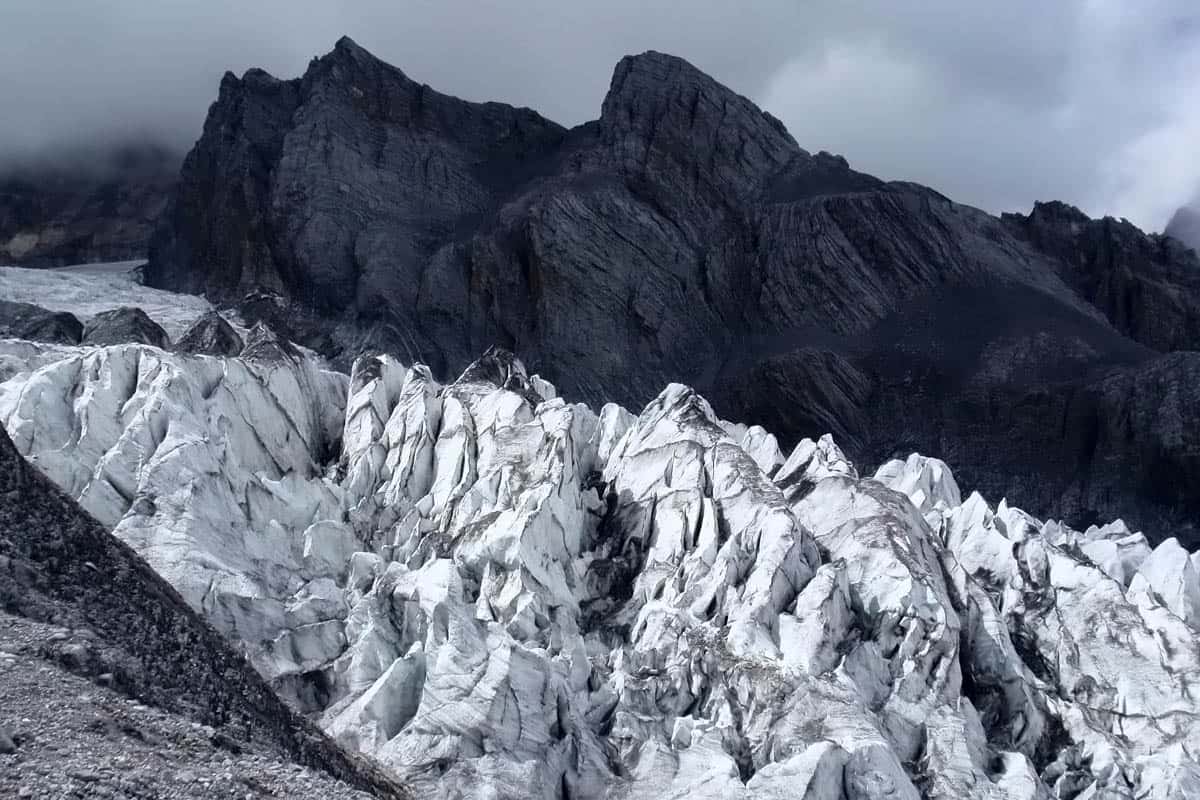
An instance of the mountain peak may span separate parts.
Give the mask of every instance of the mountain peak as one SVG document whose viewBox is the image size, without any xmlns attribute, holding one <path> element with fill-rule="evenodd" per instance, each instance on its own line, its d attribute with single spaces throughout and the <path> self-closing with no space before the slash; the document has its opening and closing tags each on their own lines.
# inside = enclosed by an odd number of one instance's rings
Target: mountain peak
<svg viewBox="0 0 1200 800">
<path fill-rule="evenodd" d="M 1049 222 L 1084 223 L 1091 222 L 1090 218 L 1075 206 L 1061 201 L 1053 200 L 1035 202 L 1034 207 L 1030 214 L 1030 218 Z"/>
<path fill-rule="evenodd" d="M 615 65 L 612 85 L 614 88 L 630 74 L 646 74 L 664 82 L 671 80 L 716 83 L 712 78 L 683 58 L 658 51 L 649 50 L 639 54 L 626 55 Z"/>
<path fill-rule="evenodd" d="M 336 41 L 332 50 L 324 55 L 313 59 L 304 78 L 322 75 L 332 75 L 336 79 L 342 81 L 393 81 L 398 79 L 405 84 L 413 83 L 401 69 L 381 59 L 357 43 L 348 36 L 343 36 Z"/>
<path fill-rule="evenodd" d="M 609 90 L 602 106 L 602 120 L 639 101 L 658 102 L 686 99 L 693 101 L 690 110 L 693 120 L 696 114 L 711 110 L 735 111 L 771 129 L 777 135 L 796 145 L 781 122 L 746 98 L 713 78 L 683 58 L 652 50 L 623 57 L 615 67 Z M 709 100 L 709 104 L 700 104 L 701 99 Z"/>
<path fill-rule="evenodd" d="M 756 188 L 766 176 L 777 171 L 803 152 L 780 121 L 682 58 L 650 50 L 639 55 L 626 56 L 616 65 L 609 90 L 603 103 L 600 121 L 601 137 L 633 171 L 667 168 L 671 164 L 693 172 L 698 165 L 722 191 L 740 193 Z"/>
<path fill-rule="evenodd" d="M 375 63 L 385 63 L 365 48 L 358 44 L 348 36 L 342 36 L 336 41 L 333 50 L 326 56 L 329 57 L 352 60 L 360 64 Z"/>
</svg>

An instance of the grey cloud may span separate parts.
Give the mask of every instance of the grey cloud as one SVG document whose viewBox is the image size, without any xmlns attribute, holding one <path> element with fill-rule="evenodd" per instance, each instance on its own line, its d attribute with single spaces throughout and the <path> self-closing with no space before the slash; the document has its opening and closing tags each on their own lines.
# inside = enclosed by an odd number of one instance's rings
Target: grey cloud
<svg viewBox="0 0 1200 800">
<path fill-rule="evenodd" d="M 1158 229 L 1200 182 L 1200 12 L 1191 0 L 1134 3 L 1078 1 L 979 4 L 932 0 L 917 4 L 882 4 L 853 0 L 828 4 L 826 37 L 819 47 L 794 59 L 771 79 L 760 100 L 780 116 L 802 143 L 840 151 L 860 168 L 888 177 L 928 182 L 958 200 L 993 210 L 1025 210 L 1036 199 L 1064 199 L 1095 215 L 1126 216 L 1145 228 Z"/>
<path fill-rule="evenodd" d="M 1200 14 L 1191 0 L 1152 0 L 1134 5 L 1113 0 L 965 3 L 960 0 L 765 0 L 755 3 L 612 0 L 604 3 L 534 0 L 301 2 L 212 0 L 208 3 L 58 0 L 53 3 L 6 0 L 0 14 L 0 160 L 140 138 L 160 139 L 182 149 L 196 138 L 222 72 L 260 66 L 281 77 L 295 76 L 344 33 L 418 80 L 464 98 L 525 104 L 566 125 L 596 117 L 614 64 L 624 54 L 653 48 L 681 55 L 782 118 L 803 147 L 843 153 L 858 167 L 884 177 L 918 180 L 988 210 L 1027 209 L 1035 199 L 1062 198 L 1095 213 L 1123 215 L 1154 229 L 1200 185 L 1200 103 Z"/>
</svg>

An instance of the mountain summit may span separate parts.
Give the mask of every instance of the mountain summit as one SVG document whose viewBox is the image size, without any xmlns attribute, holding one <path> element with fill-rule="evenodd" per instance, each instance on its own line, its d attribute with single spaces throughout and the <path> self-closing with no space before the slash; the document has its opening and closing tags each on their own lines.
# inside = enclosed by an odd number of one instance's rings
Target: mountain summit
<svg viewBox="0 0 1200 800">
<path fill-rule="evenodd" d="M 146 279 L 154 286 L 207 294 L 215 302 L 239 305 L 248 322 L 263 318 L 345 366 L 361 351 L 389 352 L 445 378 L 492 344 L 509 348 L 575 398 L 642 404 L 672 380 L 703 390 L 723 416 L 764 424 L 788 441 L 833 431 L 851 458 L 870 465 L 915 448 L 953 461 L 966 484 L 1080 525 L 1121 515 L 1140 527 L 1196 541 L 1200 516 L 1200 406 L 1183 390 L 1199 378 L 1200 268 L 1195 255 L 1170 238 L 1150 236 L 1113 219 L 1091 220 L 1062 203 L 1041 204 L 1028 215 L 990 216 L 916 184 L 887 182 L 855 171 L 839 156 L 802 150 L 777 120 L 681 59 L 653 52 L 621 59 L 597 120 L 568 130 L 526 108 L 464 101 L 435 92 L 344 38 L 299 79 L 280 81 L 258 70 L 226 77 L 152 243 Z"/>
</svg>

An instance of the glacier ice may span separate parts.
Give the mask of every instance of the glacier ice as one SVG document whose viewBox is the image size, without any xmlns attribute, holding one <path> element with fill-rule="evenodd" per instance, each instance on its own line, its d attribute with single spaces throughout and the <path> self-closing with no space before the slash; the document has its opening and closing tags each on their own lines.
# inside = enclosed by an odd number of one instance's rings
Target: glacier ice
<svg viewBox="0 0 1200 800">
<path fill-rule="evenodd" d="M 97 314 L 124 305 L 137 307 L 165 329 L 172 340 L 177 339 L 199 317 L 211 309 L 211 305 L 203 297 L 172 292 L 144 286 L 139 283 L 137 275 L 144 260 L 88 264 L 46 269 L 0 266 L 0 297 L 10 301 L 29 303 L 54 311 L 70 312 L 85 323 Z"/>
<path fill-rule="evenodd" d="M 1200 581 L 1197 560 L 1170 538 L 1156 548 L 1119 521 L 1083 532 L 962 491 L 945 463 L 915 454 L 862 476 L 828 436 L 801 442 L 787 454 L 767 430 L 721 421 L 693 389 L 671 384 L 641 412 L 570 404 L 508 354 L 491 351 L 450 384 L 387 356 L 361 358 L 348 377 L 257 330 L 241 358 L 189 355 L 142 345 L 73 347 L 0 340 L 0 417 L 21 452 L 137 551 L 246 653 L 280 691 L 346 745 L 370 753 L 426 797 L 654 798 L 1186 798 L 1199 792 Z"/>
</svg>

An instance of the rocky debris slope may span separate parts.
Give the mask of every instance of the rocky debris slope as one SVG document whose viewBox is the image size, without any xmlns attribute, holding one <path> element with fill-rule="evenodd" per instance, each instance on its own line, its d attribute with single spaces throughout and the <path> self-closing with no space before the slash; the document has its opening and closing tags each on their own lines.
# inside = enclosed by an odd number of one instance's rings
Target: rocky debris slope
<svg viewBox="0 0 1200 800">
<path fill-rule="evenodd" d="M 596 411 L 570 403 L 508 353 L 491 351 L 450 384 L 387 356 L 359 359 L 348 382 L 276 342 L 270 359 L 191 357 L 134 345 L 91 350 L 22 344 L 27 368 L 0 385 L 0 417 L 22 452 L 143 556 L 219 629 L 234 637 L 276 689 L 346 746 L 370 754 L 424 797 L 661 798 L 665 797 L 980 798 L 1191 797 L 1200 787 L 1200 706 L 1191 681 L 1200 671 L 1200 561 L 1170 537 L 1156 547 L 1121 521 L 1080 531 L 962 491 L 945 463 L 915 455 L 862 476 L 829 436 L 801 441 L 788 455 L 765 429 L 723 422 L 692 388 L 671 384 L 636 415 L 612 403 Z"/>
<path fill-rule="evenodd" d="M 1193 368 L 1161 353 L 1200 347 L 1200 262 L 1183 247 L 1111 219 L 1092 221 L 1063 204 L 1041 204 L 1029 215 L 997 219 L 912 183 L 888 183 L 852 170 L 842 157 L 802 150 L 778 121 L 681 59 L 651 51 L 618 63 L 598 120 L 567 130 L 523 108 L 465 102 L 432 91 L 343 38 L 299 79 L 283 81 L 256 70 L 226 77 L 150 248 L 149 283 L 243 304 L 247 321 L 264 321 L 347 368 L 359 352 L 389 352 L 430 365 L 435 379 L 449 379 L 489 345 L 510 348 L 574 399 L 641 406 L 671 380 L 697 386 L 726 417 L 756 421 L 791 443 L 833 430 L 852 458 L 873 465 L 914 449 L 950 457 L 975 486 L 1080 524 L 1121 514 L 1150 530 L 1172 530 L 1189 543 L 1200 543 L 1199 444 L 1185 419 L 1122 418 L 1103 392 L 1108 382 L 1139 382 L 1147 370 L 1173 386 L 1191 381 Z M 1188 475 L 1184 503 L 1172 503 L 1154 490 L 1162 476 Z"/>
<path fill-rule="evenodd" d="M 23 163 L 8 163 L 0 172 L 0 264 L 36 267 L 54 267 L 91 262 L 106 262 L 145 257 L 152 232 L 178 179 L 180 155 L 150 143 L 131 143 L 92 152 L 60 153 L 52 160 L 45 158 Z"/>
<path fill-rule="evenodd" d="M 0 731 L 0 794 L 7 798 L 142 798 L 149 800 L 184 798 L 326 798 L 366 800 L 372 795 L 286 759 L 268 747 L 230 737 L 225 732 L 145 704 L 74 673 L 45 656 L 70 636 L 70 630 L 0 613 Z M 111 676 L 101 676 L 101 682 L 109 685 Z"/>
<path fill-rule="evenodd" d="M 404 789 L 363 760 L 349 755 L 286 706 L 236 650 L 199 616 L 166 581 L 19 454 L 6 431 L 0 431 L 0 607 L 4 612 L 59 627 L 39 645 L 37 654 L 122 693 L 177 716 L 176 728 L 188 719 L 220 729 L 213 734 L 232 749 L 244 747 L 275 760 L 295 760 L 383 797 L 408 797 Z M 40 713 L 26 701 L 0 706 L 7 737 L 20 748 L 15 759 L 3 755 L 15 769 L 4 769 L 3 782 L 39 780 L 25 769 L 27 755 L 44 762 L 51 747 L 64 747 L 63 755 L 78 754 L 82 742 L 43 740 L 26 726 L 44 721 L 69 728 L 82 721 L 65 719 L 74 702 L 58 696 L 76 684 L 46 680 L 56 686 Z M 11 651 L 12 640 L 5 634 L 6 650 L 19 660 L 5 680 L 5 691 L 12 691 L 42 668 L 29 664 L 27 645 Z M 98 752 L 64 762 L 67 767 L 94 760 Z M 18 634 L 31 628 L 19 620 L 5 627 Z M 120 415 L 114 415 L 108 425 L 120 425 Z M 30 736 L 36 745 L 22 754 Z"/>
</svg>

